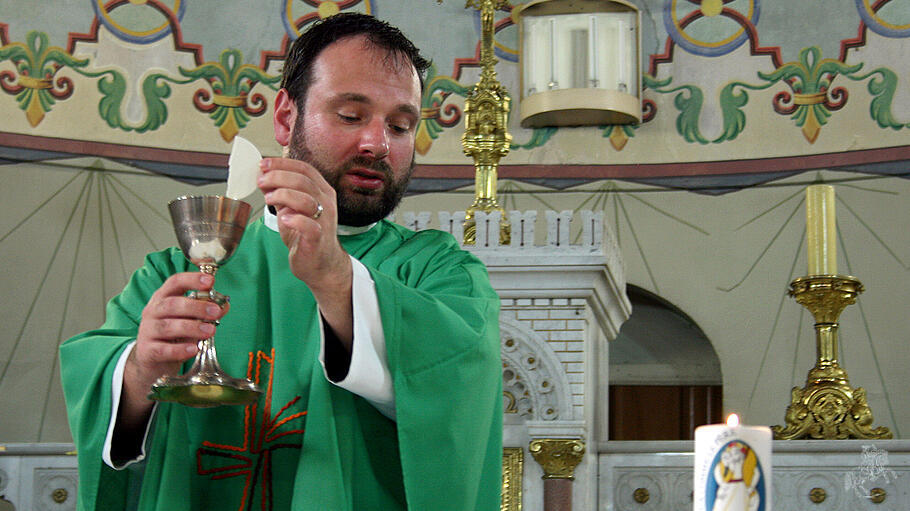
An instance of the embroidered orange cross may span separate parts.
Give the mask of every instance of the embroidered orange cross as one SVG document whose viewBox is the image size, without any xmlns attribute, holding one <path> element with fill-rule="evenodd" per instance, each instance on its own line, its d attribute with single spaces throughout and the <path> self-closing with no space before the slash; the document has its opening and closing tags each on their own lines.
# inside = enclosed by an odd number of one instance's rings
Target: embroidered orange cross
<svg viewBox="0 0 910 511">
<path fill-rule="evenodd" d="M 242 499 L 238 510 L 251 509 L 253 498 L 252 490 L 259 484 L 260 488 L 260 508 L 264 511 L 272 509 L 271 453 L 276 450 L 287 448 L 300 449 L 300 443 L 275 442 L 280 438 L 292 435 L 302 435 L 304 428 L 279 430 L 283 426 L 293 420 L 303 418 L 307 412 L 301 411 L 282 418 L 285 413 L 300 400 L 300 396 L 295 397 L 287 403 L 272 417 L 271 412 L 272 386 L 274 374 L 275 351 L 273 347 L 269 356 L 259 350 L 254 354 L 250 352 L 247 376 L 259 385 L 263 360 L 269 364 L 267 387 L 260 414 L 258 402 L 247 405 L 244 411 L 244 436 L 242 446 L 227 445 L 204 441 L 196 453 L 198 474 L 210 476 L 215 480 L 237 477 L 243 477 L 245 482 Z M 235 463 L 208 468 L 204 465 L 206 461 L 214 462 L 225 458 Z"/>
</svg>

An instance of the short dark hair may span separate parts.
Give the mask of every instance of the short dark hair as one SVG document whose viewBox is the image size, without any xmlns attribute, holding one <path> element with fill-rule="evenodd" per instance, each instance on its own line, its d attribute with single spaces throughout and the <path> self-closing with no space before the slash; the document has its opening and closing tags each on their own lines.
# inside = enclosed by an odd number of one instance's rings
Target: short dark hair
<svg viewBox="0 0 910 511">
<path fill-rule="evenodd" d="M 424 85 L 424 74 L 430 65 L 430 61 L 421 56 L 419 51 L 409 39 L 398 29 L 385 22 L 366 14 L 351 12 L 334 15 L 315 23 L 295 40 L 289 49 L 283 70 L 281 87 L 287 90 L 291 99 L 295 100 L 298 109 L 302 109 L 308 89 L 313 81 L 312 70 L 313 64 L 321 52 L 331 44 L 345 38 L 363 35 L 372 44 L 389 52 L 390 56 L 404 57 L 414 66 L 420 81 L 421 91 Z"/>
</svg>

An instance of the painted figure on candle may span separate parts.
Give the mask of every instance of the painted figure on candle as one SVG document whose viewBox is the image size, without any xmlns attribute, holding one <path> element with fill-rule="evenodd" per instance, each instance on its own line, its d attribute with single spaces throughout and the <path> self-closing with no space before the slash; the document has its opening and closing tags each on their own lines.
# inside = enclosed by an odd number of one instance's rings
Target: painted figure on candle
<svg viewBox="0 0 910 511">
<path fill-rule="evenodd" d="M 712 464 L 711 471 L 713 477 L 708 479 L 708 486 L 706 490 L 706 509 L 712 511 L 765 511 L 765 501 L 762 480 L 763 472 L 755 452 L 749 445 L 740 440 L 734 440 L 725 445 L 719 452 Z"/>
</svg>

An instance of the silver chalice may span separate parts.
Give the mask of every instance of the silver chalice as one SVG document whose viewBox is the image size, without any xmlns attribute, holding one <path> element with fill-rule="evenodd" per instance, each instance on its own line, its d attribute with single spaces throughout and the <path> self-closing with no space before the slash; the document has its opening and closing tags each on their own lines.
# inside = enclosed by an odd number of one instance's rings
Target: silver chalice
<svg viewBox="0 0 910 511">
<path fill-rule="evenodd" d="M 181 196 L 168 204 L 179 246 L 188 260 L 199 267 L 200 271 L 213 275 L 233 254 L 241 241 L 251 210 L 250 205 L 246 202 L 219 196 Z M 221 405 L 244 405 L 256 401 L 261 393 L 259 387 L 248 379 L 233 378 L 224 372 L 218 364 L 213 337 L 199 341 L 199 349 L 192 365 L 185 374 L 174 376 L 162 376 L 153 385 L 148 398 L 161 401 L 172 401 L 194 407 L 211 407 Z M 227 303 L 228 297 L 212 289 L 207 292 L 191 291 L 188 296 L 195 299 L 213 302 L 221 306 Z"/>
</svg>

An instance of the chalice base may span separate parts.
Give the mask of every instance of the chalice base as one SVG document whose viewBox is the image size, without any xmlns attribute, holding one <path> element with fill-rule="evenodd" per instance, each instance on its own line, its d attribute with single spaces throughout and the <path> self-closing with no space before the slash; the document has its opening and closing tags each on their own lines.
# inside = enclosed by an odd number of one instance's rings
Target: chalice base
<svg viewBox="0 0 910 511">
<path fill-rule="evenodd" d="M 153 400 L 175 402 L 191 407 L 204 408 L 226 405 L 245 405 L 253 403 L 258 399 L 262 392 L 256 384 L 248 380 L 234 378 L 222 375 L 197 375 L 191 376 L 185 375 L 161 377 L 153 385 L 148 398 Z"/>
</svg>

